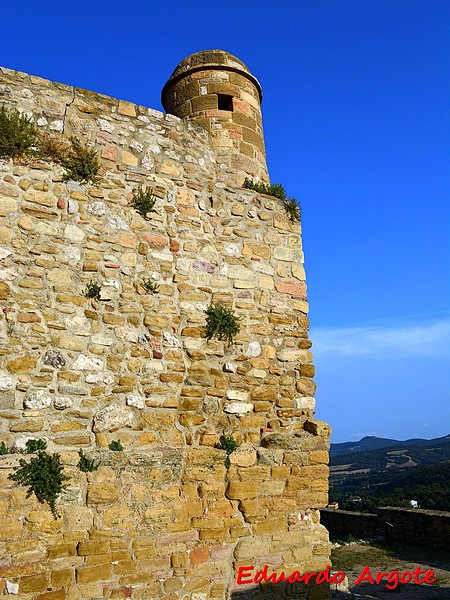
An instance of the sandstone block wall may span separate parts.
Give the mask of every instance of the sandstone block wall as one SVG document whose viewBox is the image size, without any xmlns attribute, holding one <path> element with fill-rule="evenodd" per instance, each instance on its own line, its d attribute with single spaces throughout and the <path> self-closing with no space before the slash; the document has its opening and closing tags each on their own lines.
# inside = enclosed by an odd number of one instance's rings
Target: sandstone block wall
<svg viewBox="0 0 450 600">
<path fill-rule="evenodd" d="M 299 224 L 291 224 L 276 199 L 233 187 L 234 171 L 218 160 L 207 132 L 179 118 L 133 104 L 1 68 L 0 103 L 32 114 L 39 127 L 58 134 L 79 136 L 97 148 L 102 164 L 101 180 L 94 186 L 62 181 L 62 169 L 52 163 L 0 160 L 0 438 L 9 446 L 23 447 L 27 438 L 46 439 L 49 451 L 60 453 L 70 482 L 57 504 L 61 519 L 7 477 L 20 458 L 16 455 L 0 456 L 0 590 L 25 600 L 114 598 L 207 600 L 233 597 L 238 566 L 268 564 L 275 570 L 317 571 L 329 564 L 328 533 L 319 521 L 319 508 L 327 504 L 329 426 L 314 419 L 314 370 L 308 337 L 307 300 Z M 241 318 L 241 329 L 233 345 L 204 339 L 205 310 L 213 302 L 231 306 Z M 128 204 L 138 183 L 152 187 L 158 200 L 150 221 L 143 220 Z M 102 462 L 98 471 L 86 474 L 77 469 L 79 447 Z M 225 452 L 214 447 L 222 434 L 233 435 L 240 445 L 225 468 Z M 101 300 L 88 300 L 83 294 L 90 279 L 102 285 Z M 160 286 L 158 294 L 146 294 L 141 284 L 148 277 Z M 109 441 L 120 439 L 126 450 L 120 454 L 108 450 Z M 315 598 L 326 593 L 314 590 Z"/>
</svg>

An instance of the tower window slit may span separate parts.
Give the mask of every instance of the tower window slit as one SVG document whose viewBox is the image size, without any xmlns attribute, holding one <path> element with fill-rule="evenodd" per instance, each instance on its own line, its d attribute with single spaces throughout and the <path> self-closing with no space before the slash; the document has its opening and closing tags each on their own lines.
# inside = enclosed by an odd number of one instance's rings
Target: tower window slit
<svg viewBox="0 0 450 600">
<path fill-rule="evenodd" d="M 218 110 L 234 111 L 233 110 L 233 96 L 229 95 L 221 94 L 217 94 L 218 100 Z"/>
</svg>

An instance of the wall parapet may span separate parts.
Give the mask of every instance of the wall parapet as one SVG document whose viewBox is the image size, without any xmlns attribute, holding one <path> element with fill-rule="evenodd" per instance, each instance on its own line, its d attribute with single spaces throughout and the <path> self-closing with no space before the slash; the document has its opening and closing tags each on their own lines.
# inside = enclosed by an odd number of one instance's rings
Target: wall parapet
<svg viewBox="0 0 450 600">
<path fill-rule="evenodd" d="M 389 507 L 379 507 L 376 513 L 367 513 L 330 509 L 320 509 L 321 521 L 332 535 L 352 535 L 359 538 L 372 537 L 384 537 L 388 536 L 390 540 L 416 544 L 434 548 L 450 549 L 450 513 L 443 511 Z"/>
</svg>

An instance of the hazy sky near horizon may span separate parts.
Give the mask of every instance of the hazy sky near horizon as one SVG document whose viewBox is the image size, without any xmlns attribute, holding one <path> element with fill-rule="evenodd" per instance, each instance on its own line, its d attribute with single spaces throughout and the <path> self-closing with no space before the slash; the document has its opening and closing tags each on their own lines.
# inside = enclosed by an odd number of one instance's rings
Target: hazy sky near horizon
<svg viewBox="0 0 450 600">
<path fill-rule="evenodd" d="M 2 34 L 0 38 L 0 65 L 127 100 L 161 110 L 160 91 L 178 62 L 195 51 L 217 48 L 227 50 L 242 59 L 262 84 L 264 100 L 262 106 L 268 164 L 272 182 L 279 182 L 302 203 L 304 247 L 310 305 L 311 335 L 317 375 L 317 417 L 331 423 L 334 442 L 353 440 L 368 434 L 394 438 L 435 437 L 450 433 L 450 286 L 449 194 L 450 1 L 444 0 L 247 0 L 179 2 L 98 0 L 70 2 L 19 0 L 2 7 Z"/>
</svg>

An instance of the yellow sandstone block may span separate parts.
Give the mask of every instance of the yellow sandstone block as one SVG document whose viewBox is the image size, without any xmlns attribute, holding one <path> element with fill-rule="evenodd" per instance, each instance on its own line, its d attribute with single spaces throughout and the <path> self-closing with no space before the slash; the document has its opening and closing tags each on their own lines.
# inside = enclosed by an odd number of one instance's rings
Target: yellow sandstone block
<svg viewBox="0 0 450 600">
<path fill-rule="evenodd" d="M 51 572 L 51 583 L 52 587 L 57 588 L 68 587 L 72 582 L 74 577 L 74 573 L 73 569 L 67 568 L 69 569 L 64 569 Z"/>
<path fill-rule="evenodd" d="M 104 541 L 93 541 L 81 542 L 78 544 L 77 551 L 78 555 L 83 556 L 102 554 L 108 552 L 110 548 L 110 543 L 108 539 Z"/>
<path fill-rule="evenodd" d="M 118 111 L 118 113 L 127 116 L 135 117 L 136 115 L 136 109 L 134 104 L 127 101 L 121 100 L 119 100 Z"/>
<path fill-rule="evenodd" d="M 111 572 L 111 568 L 109 564 L 104 564 L 91 567 L 81 567 L 76 569 L 76 575 L 77 583 L 86 583 L 95 582 L 101 580 L 106 580 L 110 578 Z"/>
<path fill-rule="evenodd" d="M 44 573 L 40 574 L 21 578 L 19 584 L 19 589 L 20 593 L 27 594 L 25 593 L 41 592 L 45 591 L 47 587 L 48 575 Z"/>
<path fill-rule="evenodd" d="M 287 531 L 287 520 L 285 516 L 284 516 L 273 519 L 266 519 L 263 521 L 254 524 L 253 528 L 256 535 L 261 535 L 271 533 L 275 533 L 285 531 Z"/>
<path fill-rule="evenodd" d="M 44 592 L 46 593 L 33 597 L 37 600 L 65 600 L 66 598 L 66 593 L 64 589 L 59 589 L 61 590 L 54 591 Z"/>
</svg>

